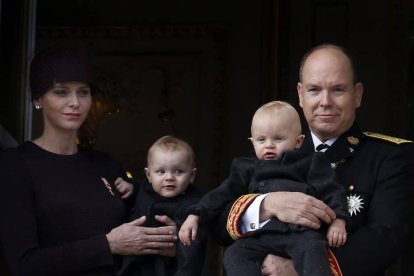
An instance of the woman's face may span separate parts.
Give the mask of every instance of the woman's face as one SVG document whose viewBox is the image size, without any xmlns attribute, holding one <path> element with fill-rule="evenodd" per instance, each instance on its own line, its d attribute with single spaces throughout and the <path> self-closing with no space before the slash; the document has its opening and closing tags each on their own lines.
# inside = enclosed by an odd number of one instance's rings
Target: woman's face
<svg viewBox="0 0 414 276">
<path fill-rule="evenodd" d="M 57 83 L 37 100 L 34 102 L 37 104 L 43 109 L 44 125 L 45 129 L 51 129 L 59 131 L 76 131 L 81 126 L 88 114 L 92 101 L 90 86 L 83 82 L 71 81 L 69 82 Z"/>
</svg>

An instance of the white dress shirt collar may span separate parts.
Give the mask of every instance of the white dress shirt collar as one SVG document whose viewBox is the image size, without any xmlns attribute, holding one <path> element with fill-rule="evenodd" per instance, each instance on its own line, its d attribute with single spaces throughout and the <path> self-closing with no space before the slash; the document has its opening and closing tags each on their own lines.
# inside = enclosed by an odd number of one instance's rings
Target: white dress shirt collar
<svg viewBox="0 0 414 276">
<path fill-rule="evenodd" d="M 311 136 L 313 141 L 314 146 L 314 150 L 316 151 L 316 147 L 321 144 L 326 144 L 330 146 L 336 141 L 338 137 L 332 138 L 324 142 L 321 141 L 316 135 L 311 132 Z"/>
</svg>

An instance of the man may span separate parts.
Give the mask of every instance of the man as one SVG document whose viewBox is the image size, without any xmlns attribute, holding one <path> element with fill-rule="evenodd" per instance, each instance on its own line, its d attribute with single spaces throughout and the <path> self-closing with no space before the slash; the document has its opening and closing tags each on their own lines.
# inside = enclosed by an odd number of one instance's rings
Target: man
<svg viewBox="0 0 414 276">
<path fill-rule="evenodd" d="M 357 79 L 353 62 L 346 50 L 334 45 L 326 44 L 315 47 L 304 56 L 300 70 L 300 81 L 297 86 L 300 106 L 303 110 L 310 132 L 306 136 L 302 150 L 313 151 L 321 144 L 326 144 L 330 147 L 324 153 L 336 172 L 340 182 L 347 190 L 348 209 L 352 221 L 347 243 L 343 247 L 331 248 L 329 259 L 335 275 L 382 275 L 401 255 L 410 236 L 414 218 L 412 205 L 414 192 L 413 159 L 413 147 L 410 141 L 372 133 L 362 133 L 355 121 L 356 110 L 361 105 L 363 86 Z M 275 217 L 282 221 L 317 229 L 324 223 L 330 224 L 335 216 L 332 210 L 320 201 L 312 197 L 298 193 L 270 193 L 266 195 L 246 195 L 235 202 L 229 216 L 228 229 L 236 229 L 234 235 L 241 237 L 247 232 L 255 230 L 260 223 L 270 218 Z M 267 256 L 262 271 L 266 276 L 277 271 L 278 275 L 295 275 L 291 260 Z"/>
</svg>

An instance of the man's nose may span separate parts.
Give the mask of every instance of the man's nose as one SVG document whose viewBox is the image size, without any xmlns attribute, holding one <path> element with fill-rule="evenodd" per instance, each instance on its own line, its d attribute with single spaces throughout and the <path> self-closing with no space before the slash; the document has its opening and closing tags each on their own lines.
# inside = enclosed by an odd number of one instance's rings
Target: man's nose
<svg viewBox="0 0 414 276">
<path fill-rule="evenodd" d="M 331 97 L 329 92 L 325 90 L 321 93 L 320 105 L 323 106 L 327 106 L 331 105 Z"/>
</svg>

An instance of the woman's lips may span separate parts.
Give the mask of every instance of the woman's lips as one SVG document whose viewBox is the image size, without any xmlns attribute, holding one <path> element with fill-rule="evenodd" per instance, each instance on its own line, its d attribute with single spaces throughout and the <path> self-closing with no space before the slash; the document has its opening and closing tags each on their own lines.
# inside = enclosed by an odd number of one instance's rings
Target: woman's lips
<svg viewBox="0 0 414 276">
<path fill-rule="evenodd" d="M 81 114 L 79 113 L 64 113 L 64 115 L 70 119 L 79 119 L 81 116 Z"/>
</svg>

